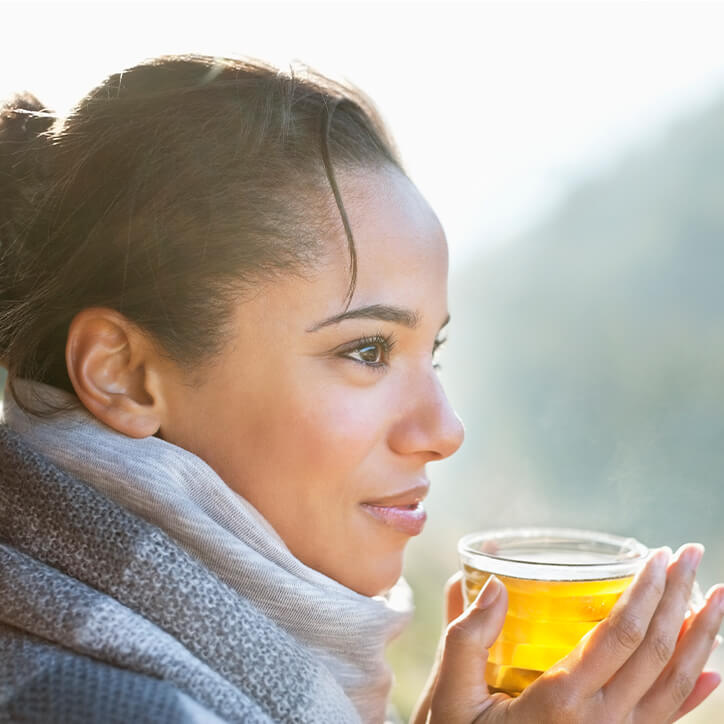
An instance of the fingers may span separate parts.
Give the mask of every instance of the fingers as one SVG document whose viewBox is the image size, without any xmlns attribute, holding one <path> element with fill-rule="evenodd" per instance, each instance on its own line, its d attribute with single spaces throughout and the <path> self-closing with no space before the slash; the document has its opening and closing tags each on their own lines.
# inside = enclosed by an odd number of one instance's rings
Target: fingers
<svg viewBox="0 0 724 724">
<path fill-rule="evenodd" d="M 430 706 L 431 721 L 449 723 L 464 722 L 468 724 L 481 714 L 491 702 L 484 677 L 488 654 L 488 650 L 500 633 L 507 608 L 507 593 L 504 586 L 495 576 L 491 576 L 469 608 L 449 625 L 446 632 L 441 662 Z"/>
<path fill-rule="evenodd" d="M 673 655 L 689 604 L 689 600 L 697 569 L 703 554 L 703 545 L 691 544 L 681 548 L 669 568 L 664 593 L 649 624 L 642 642 L 604 688 L 604 698 L 610 702 L 610 711 L 619 712 L 621 718 L 633 708 L 656 680 Z"/>
<path fill-rule="evenodd" d="M 721 675 L 714 671 L 705 671 L 698 678 L 693 690 L 679 709 L 674 717 L 673 721 L 677 720 L 685 715 L 701 704 L 717 687 L 721 682 Z"/>
<path fill-rule="evenodd" d="M 410 724 L 427 724 L 431 701 L 439 676 L 439 670 L 445 643 L 444 636 L 439 642 L 435 657 L 435 661 L 420 698 L 410 718 Z M 460 570 L 448 579 L 444 587 L 443 598 L 443 627 L 447 628 L 449 624 L 463 613 L 464 607 L 464 602 L 462 590 L 463 575 Z"/>
<path fill-rule="evenodd" d="M 446 626 L 453 620 L 460 616 L 463 612 L 464 608 L 464 603 L 462 589 L 462 581 L 463 579 L 462 572 L 459 571 L 446 582 L 444 598 L 445 603 L 444 620 Z"/>
<path fill-rule="evenodd" d="M 443 627 L 446 628 L 452 621 L 463 613 L 464 607 L 462 588 L 463 577 L 462 572 L 458 571 L 448 579 L 445 585 L 443 595 Z M 435 657 L 435 661 L 421 696 L 410 719 L 411 724 L 427 724 L 430 703 L 439 675 L 439 669 L 444 647 L 444 637 L 439 642 Z"/>
<path fill-rule="evenodd" d="M 613 608 L 609 617 L 596 627 L 583 645 L 582 655 L 572 675 L 583 692 L 590 695 L 600 690 L 628 660 L 643 642 L 650 622 L 666 588 L 666 572 L 670 550 L 660 548 L 649 560 Z"/>
<path fill-rule="evenodd" d="M 676 649 L 675 653 L 657 680 L 641 701 L 637 708 L 637 721 L 640 713 L 643 721 L 663 722 L 671 720 L 683 706 L 688 705 L 693 694 L 695 699 L 709 694 L 706 689 L 714 683 L 710 677 L 705 677 L 704 682 L 696 689 L 703 668 L 711 652 L 718 631 L 724 617 L 724 585 L 716 587 L 711 591 L 706 604 L 695 616 Z"/>
</svg>

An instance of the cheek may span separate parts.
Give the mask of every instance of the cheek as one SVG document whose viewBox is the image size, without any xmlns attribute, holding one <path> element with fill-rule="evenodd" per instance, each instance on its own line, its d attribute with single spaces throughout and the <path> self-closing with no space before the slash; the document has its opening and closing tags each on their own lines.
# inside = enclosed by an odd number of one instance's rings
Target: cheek
<svg viewBox="0 0 724 724">
<path fill-rule="evenodd" d="M 315 395 L 303 394 L 298 402 L 292 424 L 286 426 L 293 431 L 297 456 L 304 461 L 304 467 L 310 469 L 318 468 L 320 474 L 333 471 L 348 472 L 383 451 L 387 427 L 380 400 L 368 389 L 352 389 L 341 385 L 337 387 L 327 387 Z"/>
<path fill-rule="evenodd" d="M 203 455 L 233 488 L 253 500 L 266 497 L 268 491 L 293 488 L 294 498 L 319 499 L 320 494 L 347 491 L 356 498 L 360 489 L 381 474 L 389 422 L 389 411 L 385 413 L 384 385 L 353 386 L 342 377 L 320 381 L 316 370 L 304 372 L 303 381 L 286 376 L 280 370 L 272 385 L 222 385 L 223 394 L 206 396 L 203 420 L 196 419 L 194 427 L 204 440 L 198 440 Z"/>
</svg>

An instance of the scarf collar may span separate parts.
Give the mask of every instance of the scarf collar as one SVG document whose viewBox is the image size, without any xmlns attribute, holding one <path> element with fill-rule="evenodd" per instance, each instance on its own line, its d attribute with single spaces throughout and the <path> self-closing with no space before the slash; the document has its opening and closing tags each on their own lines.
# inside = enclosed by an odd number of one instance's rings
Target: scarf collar
<svg viewBox="0 0 724 724">
<path fill-rule="evenodd" d="M 146 521 L 158 526 L 195 558 L 295 638 L 328 668 L 366 722 L 383 722 L 392 676 L 383 656 L 386 644 L 400 633 L 412 614 L 410 589 L 402 578 L 386 596 L 364 597 L 294 558 L 272 527 L 250 503 L 230 489 L 204 461 L 192 453 L 156 437 L 134 439 L 121 434 L 104 425 L 81 406 L 46 417 L 27 415 L 16 403 L 7 387 L 3 403 L 4 422 L 47 459 Z M 41 383 L 19 380 L 15 386 L 22 398 L 57 407 L 78 401 L 72 395 Z"/>
<path fill-rule="evenodd" d="M 181 721 L 202 724 L 269 724 L 273 722 L 361 724 L 359 714 L 326 665 L 156 526 L 136 516 L 84 482 L 72 476 L 32 449 L 18 433 L 0 425 L 0 721 L 144 721 L 172 724 Z"/>
</svg>

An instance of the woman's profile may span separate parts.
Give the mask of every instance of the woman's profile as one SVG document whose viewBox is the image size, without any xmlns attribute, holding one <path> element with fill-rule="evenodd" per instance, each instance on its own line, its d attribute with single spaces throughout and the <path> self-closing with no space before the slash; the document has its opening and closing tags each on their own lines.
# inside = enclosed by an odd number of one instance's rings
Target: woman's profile
<svg viewBox="0 0 724 724">
<path fill-rule="evenodd" d="M 167 55 L 109 77 L 60 119 L 29 94 L 12 99 L 0 114 L 0 356 L 7 371 L 0 449 L 0 720 L 32 722 L 385 722 L 391 681 L 383 650 L 411 617 L 410 591 L 400 577 L 405 546 L 425 525 L 426 463 L 451 456 L 463 441 L 463 429 L 443 391 L 435 360 L 447 326 L 447 242 L 437 217 L 407 175 L 382 117 L 365 93 L 306 68 L 285 72 L 259 61 Z M 697 706 L 718 685 L 718 674 L 702 671 L 724 614 L 724 587 L 712 588 L 705 606 L 682 627 L 701 547 L 688 544 L 675 556 L 658 551 L 604 623 L 569 657 L 515 699 L 488 693 L 483 676 L 488 649 L 500 630 L 506 607 L 506 589 L 493 577 L 465 613 L 455 581 L 446 592 L 448 621 L 428 685 L 412 718 L 415 723 L 670 722 Z"/>
</svg>

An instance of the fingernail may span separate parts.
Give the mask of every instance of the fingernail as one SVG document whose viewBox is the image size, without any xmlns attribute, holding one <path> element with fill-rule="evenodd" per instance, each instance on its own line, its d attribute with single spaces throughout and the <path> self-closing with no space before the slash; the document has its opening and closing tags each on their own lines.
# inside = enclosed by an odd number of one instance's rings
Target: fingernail
<svg viewBox="0 0 724 724">
<path fill-rule="evenodd" d="M 652 556 L 652 561 L 651 565 L 657 570 L 661 570 L 665 569 L 668 564 L 669 559 L 671 554 L 671 550 L 667 547 L 665 547 L 657 550 Z"/>
<path fill-rule="evenodd" d="M 697 543 L 688 545 L 682 554 L 682 558 L 686 565 L 695 570 L 698 566 L 702 558 L 704 551 L 704 546 Z"/>
<path fill-rule="evenodd" d="M 706 601 L 711 607 L 712 603 L 717 609 L 720 614 L 724 614 L 724 584 L 716 584 L 707 592 Z"/>
<path fill-rule="evenodd" d="M 497 599 L 500 594 L 502 584 L 496 576 L 491 575 L 478 596 L 475 601 L 475 607 L 479 609 L 485 609 L 490 607 Z"/>
</svg>

